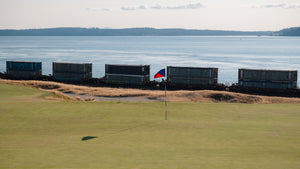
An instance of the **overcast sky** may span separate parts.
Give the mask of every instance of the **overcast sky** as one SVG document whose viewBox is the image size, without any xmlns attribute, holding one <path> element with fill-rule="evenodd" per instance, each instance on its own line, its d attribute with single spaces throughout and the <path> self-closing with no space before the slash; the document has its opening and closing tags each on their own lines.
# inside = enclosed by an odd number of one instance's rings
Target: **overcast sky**
<svg viewBox="0 0 300 169">
<path fill-rule="evenodd" d="M 16 29 L 39 28 L 66 27 L 88 27 L 111 28 L 147 27 L 160 28 L 175 28 L 198 29 L 231 30 L 237 30 L 254 31 L 267 30 L 274 31 L 289 27 L 300 26 L 300 0 L 0 0 L 0 29 Z"/>
</svg>

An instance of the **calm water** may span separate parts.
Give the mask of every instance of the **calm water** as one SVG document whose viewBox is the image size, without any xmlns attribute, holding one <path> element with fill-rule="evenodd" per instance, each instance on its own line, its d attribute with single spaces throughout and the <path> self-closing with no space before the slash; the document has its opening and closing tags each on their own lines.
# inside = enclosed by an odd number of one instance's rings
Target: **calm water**
<svg viewBox="0 0 300 169">
<path fill-rule="evenodd" d="M 247 36 L 231 37 L 218 37 L 213 36 L 205 37 L 116 37 L 67 37 L 63 36 L 57 37 L 50 37 L 46 36 L 40 37 L 2 37 L 0 39 L 0 72 L 4 72 L 6 68 L 6 61 L 42 61 L 43 74 L 47 75 L 52 73 L 52 62 L 82 62 L 93 63 L 93 77 L 102 77 L 105 73 L 105 63 L 136 64 L 151 64 L 151 77 L 159 70 L 167 66 L 219 67 L 219 82 L 226 83 L 238 82 L 238 68 L 277 69 L 290 69 L 300 71 L 300 37 L 251 37 Z M 298 87 L 300 83 L 298 79 Z"/>
</svg>

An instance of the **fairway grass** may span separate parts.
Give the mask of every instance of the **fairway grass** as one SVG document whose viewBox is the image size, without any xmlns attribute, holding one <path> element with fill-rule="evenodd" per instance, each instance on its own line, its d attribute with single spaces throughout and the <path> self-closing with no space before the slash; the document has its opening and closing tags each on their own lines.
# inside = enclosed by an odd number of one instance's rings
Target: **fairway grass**
<svg viewBox="0 0 300 169">
<path fill-rule="evenodd" d="M 300 104 L 239 104 L 217 103 L 168 103 L 169 116 L 168 121 L 164 120 L 164 104 L 160 102 L 149 103 L 97 102 L 55 101 L 42 99 L 53 94 L 30 88 L 0 84 L 0 168 L 36 168 L 121 169 L 212 169 L 216 168 L 225 169 L 300 169 Z"/>
</svg>

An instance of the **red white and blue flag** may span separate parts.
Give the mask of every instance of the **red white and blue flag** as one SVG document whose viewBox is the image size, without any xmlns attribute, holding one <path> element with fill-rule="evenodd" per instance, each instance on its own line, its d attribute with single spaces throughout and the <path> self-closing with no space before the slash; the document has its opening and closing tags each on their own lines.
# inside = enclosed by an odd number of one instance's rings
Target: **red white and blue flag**
<svg viewBox="0 0 300 169">
<path fill-rule="evenodd" d="M 155 74 L 154 78 L 166 77 L 165 76 L 165 69 L 161 69 L 158 73 Z"/>
</svg>

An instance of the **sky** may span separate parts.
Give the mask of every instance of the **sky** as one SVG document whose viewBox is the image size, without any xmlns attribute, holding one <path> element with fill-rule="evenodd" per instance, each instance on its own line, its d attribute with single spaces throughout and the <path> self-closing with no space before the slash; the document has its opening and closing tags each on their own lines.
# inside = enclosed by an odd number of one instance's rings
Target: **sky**
<svg viewBox="0 0 300 169">
<path fill-rule="evenodd" d="M 254 31 L 276 31 L 284 28 L 300 26 L 300 0 L 0 0 L 0 29 L 21 29 L 42 28 L 65 27 L 78 27 L 119 28 L 145 27 L 162 28 L 206 29 L 217 30 L 231 30 Z"/>
</svg>

